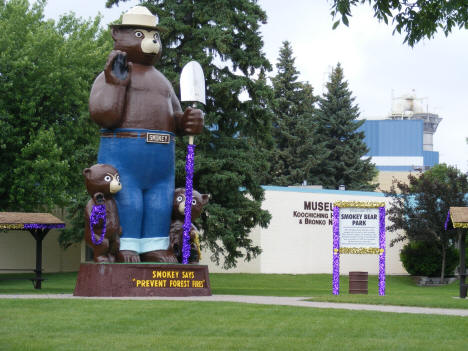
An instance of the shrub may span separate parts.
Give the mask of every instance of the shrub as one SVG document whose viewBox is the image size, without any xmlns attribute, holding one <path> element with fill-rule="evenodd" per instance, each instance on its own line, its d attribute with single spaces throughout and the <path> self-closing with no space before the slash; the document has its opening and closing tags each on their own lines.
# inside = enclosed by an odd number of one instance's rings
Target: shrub
<svg viewBox="0 0 468 351">
<path fill-rule="evenodd" d="M 435 277 L 440 276 L 441 272 L 442 256 L 441 249 L 433 243 L 425 241 L 413 241 L 404 246 L 400 253 L 400 258 L 404 267 L 410 275 Z M 446 252 L 445 275 L 449 276 L 453 274 L 459 259 L 458 250 L 452 247 L 449 247 Z"/>
</svg>

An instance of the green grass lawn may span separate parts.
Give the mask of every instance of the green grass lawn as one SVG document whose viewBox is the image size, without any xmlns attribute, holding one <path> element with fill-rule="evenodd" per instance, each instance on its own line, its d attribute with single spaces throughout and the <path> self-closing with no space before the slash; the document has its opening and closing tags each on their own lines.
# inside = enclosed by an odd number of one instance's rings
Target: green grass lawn
<svg viewBox="0 0 468 351">
<path fill-rule="evenodd" d="M 206 302 L 113 300 L 0 300 L 0 350 L 205 350 L 426 350 L 464 350 L 468 341 L 468 318 L 458 317 L 318 309 L 295 307 Z"/>
<path fill-rule="evenodd" d="M 462 317 L 354 311 L 233 303 L 209 302 L 136 300 L 0 299 L 0 350 L 212 350 L 441 350 L 466 350 L 468 342 L 468 318 Z M 387 277 L 387 297 L 377 296 L 377 277 L 370 276 L 369 295 L 349 295 L 347 291 L 348 277 L 341 277 L 342 295 L 336 296 L 331 295 L 331 275 L 210 274 L 213 294 L 231 294 L 297 296 L 311 297 L 315 300 L 324 301 L 395 304 L 406 305 L 467 308 L 468 301 L 452 298 L 458 295 L 458 287 L 456 283 L 449 286 L 425 288 L 415 286 L 409 277 Z M 77 273 L 47 274 L 42 290 L 33 290 L 31 282 L 19 280 L 0 281 L 0 294 L 15 294 L 72 293 Z"/>
<path fill-rule="evenodd" d="M 428 287 L 417 287 L 410 276 L 386 276 L 386 296 L 378 296 L 378 276 L 369 276 L 368 289 L 368 295 L 348 294 L 349 281 L 347 276 L 340 277 L 340 295 L 336 296 L 332 294 L 332 276 L 328 274 L 308 275 L 247 274 L 214 274 L 209 276 L 212 282 L 213 292 L 217 294 L 295 296 L 311 297 L 312 301 L 342 302 L 351 303 L 378 304 L 429 307 L 458 308 L 468 309 L 468 299 L 454 298 L 460 295 L 458 281 L 446 286 Z"/>
<path fill-rule="evenodd" d="M 342 276 L 340 280 L 341 290 L 339 297 L 331 294 L 331 284 L 332 276 L 327 274 L 311 275 L 263 274 L 210 274 L 210 278 L 213 294 L 257 295 L 264 296 L 298 296 L 309 297 L 315 301 L 322 301 L 412 306 L 454 308 L 468 308 L 468 299 L 461 299 L 455 298 L 459 295 L 458 282 L 445 286 L 437 287 L 417 287 L 409 276 L 387 276 L 387 287 L 386 296 L 378 296 L 378 281 L 376 276 L 369 276 L 369 295 L 348 295 L 348 276 Z M 45 274 L 46 279 L 41 290 L 32 289 L 32 283 L 26 280 L 0 281 L 0 294 L 49 293 L 47 294 L 72 293 L 75 285 L 76 273 L 62 273 L 58 274 Z"/>
</svg>

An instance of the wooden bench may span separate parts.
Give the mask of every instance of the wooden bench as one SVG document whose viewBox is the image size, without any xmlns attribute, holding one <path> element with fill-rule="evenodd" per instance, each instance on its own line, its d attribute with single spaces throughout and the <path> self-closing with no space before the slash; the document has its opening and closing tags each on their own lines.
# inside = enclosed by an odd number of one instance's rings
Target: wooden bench
<svg viewBox="0 0 468 351">
<path fill-rule="evenodd" d="M 36 267 L 33 271 L 35 272 L 35 276 L 27 279 L 32 281 L 35 289 L 41 289 L 42 282 L 44 279 L 42 277 L 42 242 L 47 233 L 52 229 L 59 229 L 65 227 L 65 223 L 58 218 L 48 213 L 34 213 L 12 212 L 0 212 L 0 230 L 18 230 L 29 231 L 36 241 Z M 16 279 L 14 278 L 5 278 L 8 279 Z"/>
</svg>

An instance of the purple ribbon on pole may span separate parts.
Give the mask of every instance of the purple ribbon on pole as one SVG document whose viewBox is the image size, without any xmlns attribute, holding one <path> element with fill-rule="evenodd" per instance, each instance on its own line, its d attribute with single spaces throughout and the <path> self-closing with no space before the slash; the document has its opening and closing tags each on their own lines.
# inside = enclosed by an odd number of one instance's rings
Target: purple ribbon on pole
<svg viewBox="0 0 468 351">
<path fill-rule="evenodd" d="M 339 251 L 340 247 L 339 238 L 339 216 L 340 208 L 334 205 L 333 210 L 333 274 L 332 291 L 334 295 L 339 295 L 340 261 L 340 255 Z"/>
<path fill-rule="evenodd" d="M 447 214 L 447 216 L 446 220 L 444 224 L 444 228 L 446 232 L 451 218 L 450 215 L 450 209 Z"/>
<path fill-rule="evenodd" d="M 185 215 L 183 229 L 182 264 L 187 264 L 190 256 L 190 241 L 191 219 L 192 196 L 193 184 L 194 162 L 194 154 L 195 144 L 189 144 L 186 159 L 186 173 L 185 196 Z"/>
<path fill-rule="evenodd" d="M 379 221 L 380 219 L 379 228 L 379 244 L 381 252 L 379 258 L 379 296 L 385 296 L 386 285 L 385 270 L 386 245 L 385 229 L 385 218 L 386 214 L 385 207 L 379 207 Z"/>
</svg>

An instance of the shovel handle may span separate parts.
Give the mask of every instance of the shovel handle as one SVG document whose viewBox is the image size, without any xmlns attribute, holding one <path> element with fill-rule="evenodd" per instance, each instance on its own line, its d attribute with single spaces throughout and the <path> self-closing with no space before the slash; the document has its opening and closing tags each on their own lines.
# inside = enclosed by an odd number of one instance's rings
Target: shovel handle
<svg viewBox="0 0 468 351">
<path fill-rule="evenodd" d="M 189 135 L 189 145 L 193 145 L 194 143 L 194 137 L 193 135 Z M 197 108 L 197 106 L 196 102 L 193 102 L 192 104 L 192 108 Z"/>
</svg>

